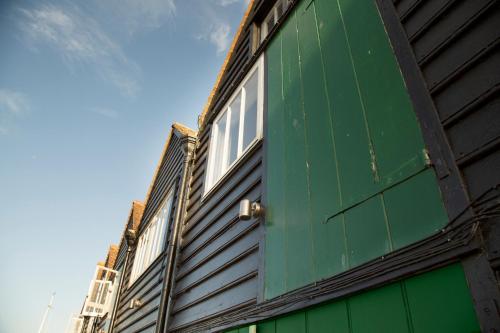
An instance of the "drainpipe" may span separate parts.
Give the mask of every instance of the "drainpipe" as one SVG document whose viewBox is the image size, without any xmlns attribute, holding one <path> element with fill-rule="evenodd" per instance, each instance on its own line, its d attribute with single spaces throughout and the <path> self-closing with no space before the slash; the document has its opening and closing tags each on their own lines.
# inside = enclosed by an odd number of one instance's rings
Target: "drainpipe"
<svg viewBox="0 0 500 333">
<path fill-rule="evenodd" d="M 194 147 L 194 142 L 192 138 L 186 137 L 183 143 L 184 156 L 183 165 L 183 171 L 179 195 L 179 203 L 174 222 L 174 226 L 172 240 L 168 246 L 167 253 L 168 257 L 167 262 L 167 269 L 163 283 L 159 311 L 159 318 L 156 327 L 155 333 L 163 333 L 167 328 L 168 318 L 171 306 L 171 293 L 174 281 L 174 272 L 176 261 L 180 226 L 183 220 L 186 198 L 187 200 L 187 192 L 186 190 L 188 178 Z"/>
<path fill-rule="evenodd" d="M 109 333 L 113 333 L 114 329 L 115 317 L 117 314 L 117 309 L 119 302 L 121 294 L 122 285 L 124 280 L 124 278 L 128 264 L 130 255 L 132 251 L 132 249 L 135 244 L 136 238 L 136 234 L 134 230 L 128 229 L 125 233 L 125 237 L 127 244 L 127 250 L 122 272 L 120 275 L 117 294 L 114 301 L 111 317 L 109 328 Z"/>
</svg>

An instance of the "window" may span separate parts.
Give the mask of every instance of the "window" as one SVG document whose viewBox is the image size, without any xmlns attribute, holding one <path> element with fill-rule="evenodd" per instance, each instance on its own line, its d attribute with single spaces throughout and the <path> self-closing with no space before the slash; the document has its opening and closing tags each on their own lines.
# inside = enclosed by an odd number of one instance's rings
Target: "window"
<svg viewBox="0 0 500 333">
<path fill-rule="evenodd" d="M 260 36 L 261 43 L 267 36 L 274 26 L 278 21 L 291 3 L 291 0 L 278 0 L 272 8 L 264 20 L 261 25 Z"/>
<path fill-rule="evenodd" d="M 235 92 L 227 104 L 222 110 L 213 123 L 209 158 L 205 190 L 206 194 L 251 146 L 262 137 L 263 82 L 263 57 L 260 58 Z"/>
<path fill-rule="evenodd" d="M 118 289 L 116 288 L 120 273 L 107 267 L 98 265 L 95 272 L 94 277 L 91 282 L 82 312 L 83 315 L 88 316 L 101 316 L 108 312 Z"/>
<path fill-rule="evenodd" d="M 129 285 L 133 283 L 159 255 L 162 251 L 165 243 L 168 226 L 168 221 L 170 216 L 173 197 L 173 191 L 171 190 L 155 215 L 149 224 L 139 238 L 136 251 L 132 270 L 130 278 Z"/>
</svg>

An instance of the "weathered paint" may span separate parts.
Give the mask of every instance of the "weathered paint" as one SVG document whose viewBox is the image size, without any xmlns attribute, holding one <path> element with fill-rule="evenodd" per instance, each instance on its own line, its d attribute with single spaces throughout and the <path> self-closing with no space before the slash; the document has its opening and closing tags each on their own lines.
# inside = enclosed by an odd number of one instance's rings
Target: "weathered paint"
<svg viewBox="0 0 500 333">
<path fill-rule="evenodd" d="M 433 170 L 426 163 L 425 149 L 418 123 L 396 60 L 376 7 L 372 1 L 338 0 L 301 1 L 267 48 L 268 69 L 267 150 L 267 201 L 264 298 L 269 299 L 312 282 L 334 275 L 422 239 L 438 231 L 448 222 Z"/>
<path fill-rule="evenodd" d="M 344 299 L 324 304 L 285 316 L 273 319 L 257 324 L 257 333 L 374 333 L 378 332 L 447 333 L 463 332 L 470 333 L 480 332 L 472 301 L 461 264 L 457 263 L 449 266 L 382 287 Z M 248 332 L 248 327 L 242 327 L 228 332 L 235 333 Z"/>
</svg>

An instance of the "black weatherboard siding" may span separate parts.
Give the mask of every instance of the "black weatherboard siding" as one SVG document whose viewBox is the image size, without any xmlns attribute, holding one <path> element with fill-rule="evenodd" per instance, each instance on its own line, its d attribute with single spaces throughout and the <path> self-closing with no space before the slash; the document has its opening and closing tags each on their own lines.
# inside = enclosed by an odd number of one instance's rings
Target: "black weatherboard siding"
<svg viewBox="0 0 500 333">
<path fill-rule="evenodd" d="M 198 137 L 198 144 L 195 150 L 187 204 L 187 212 L 184 223 L 173 296 L 173 305 L 168 323 L 169 331 L 196 330 L 193 325 L 222 316 L 227 313 L 239 309 L 249 309 L 257 303 L 259 291 L 259 246 L 262 228 L 260 220 L 240 221 L 238 217 L 239 205 L 241 199 L 260 200 L 262 192 L 262 144 L 259 143 L 248 152 L 208 195 L 204 196 L 205 182 L 211 131 L 211 122 L 225 104 L 256 59 L 251 50 L 252 30 L 251 25 L 245 24 L 229 58 L 227 69 L 222 76 Z M 248 17 L 253 17 L 262 5 L 269 6 L 269 1 L 256 0 Z"/>
<path fill-rule="evenodd" d="M 498 115 L 500 107 L 500 2 L 493 0 L 456 1 L 430 1 L 403 0 L 395 2 L 395 7 L 412 49 L 418 65 L 452 149 L 456 162 L 460 169 L 469 194 L 473 201 L 492 186 L 500 183 L 500 149 L 500 119 Z"/>
<path fill-rule="evenodd" d="M 209 131 L 208 129 L 201 137 L 194 164 L 184 229 L 182 233 L 181 249 L 178 263 L 179 267 L 175 279 L 174 302 L 169 328 L 173 330 L 187 327 L 191 324 L 222 315 L 227 311 L 250 306 L 256 303 L 258 290 L 258 252 L 261 226 L 259 220 L 242 221 L 238 220 L 239 203 L 241 199 L 259 200 L 261 194 L 262 158 L 261 145 L 257 145 L 247 157 L 240 161 L 239 167 L 225 177 L 223 182 L 208 196 L 202 199 L 205 178 Z"/>
<path fill-rule="evenodd" d="M 182 135 L 173 129 L 165 151 L 153 182 L 137 233 L 138 239 L 153 217 L 170 190 L 174 188 L 174 192 L 171 211 L 168 222 L 167 239 L 164 250 L 159 256 L 133 283 L 129 286 L 130 273 L 134 262 L 135 250 L 131 253 L 124 275 L 114 326 L 113 332 L 154 332 L 159 316 L 158 312 L 168 254 L 165 250 L 171 241 L 173 222 L 179 203 L 179 189 L 183 168 L 184 155 Z M 132 299 L 140 299 L 143 304 L 138 308 L 130 309 L 129 304 Z M 118 259 L 124 256 L 122 248 Z"/>
<path fill-rule="evenodd" d="M 446 141 L 434 143 L 442 153 L 448 149 L 451 153 L 451 160 L 446 161 L 440 176 L 444 182 L 450 174 L 449 170 L 457 169 L 459 174 L 459 185 L 462 186 L 475 212 L 479 213 L 490 206 L 499 195 L 500 173 L 500 3 L 495 0 L 453 1 L 424 1 L 406 0 L 394 1 L 378 0 L 385 20 L 390 21 L 391 15 L 396 16 L 412 53 L 411 57 L 398 55 L 401 62 L 415 61 L 432 104 L 427 113 L 434 112 Z M 500 254 L 498 223 L 487 223 L 483 228 L 492 265 L 498 269 Z M 399 27 L 389 26 L 389 32 L 398 44 L 394 31 Z M 422 126 L 427 135 L 436 135 L 428 127 Z M 428 118 L 428 114 L 419 114 L 419 116 Z M 448 205 L 456 204 L 450 201 Z"/>
<path fill-rule="evenodd" d="M 500 261 L 500 221 L 498 214 L 500 191 L 500 34 L 500 3 L 494 0 L 456 1 L 376 0 L 379 7 L 404 75 L 428 144 L 440 181 L 441 188 L 450 217 L 457 217 L 462 220 L 473 217 L 479 230 L 476 242 L 480 250 L 479 254 L 462 259 L 483 331 L 497 332 L 500 322 L 498 315 L 498 306 L 500 299 L 498 288 Z"/>
</svg>

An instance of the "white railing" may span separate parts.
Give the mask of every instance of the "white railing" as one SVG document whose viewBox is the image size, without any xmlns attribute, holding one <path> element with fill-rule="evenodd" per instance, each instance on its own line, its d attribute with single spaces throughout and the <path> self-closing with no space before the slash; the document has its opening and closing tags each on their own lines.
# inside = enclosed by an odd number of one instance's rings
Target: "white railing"
<svg viewBox="0 0 500 333">
<path fill-rule="evenodd" d="M 103 266 L 98 265 L 95 272 L 94 277 L 91 281 L 88 293 L 85 302 L 82 313 L 83 316 L 98 317 L 102 317 L 108 312 L 110 312 L 117 289 L 119 280 L 119 272 Z"/>
</svg>

